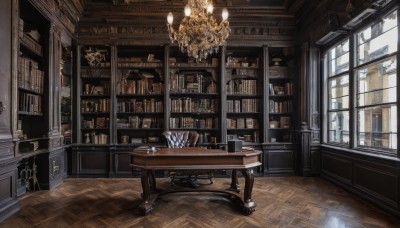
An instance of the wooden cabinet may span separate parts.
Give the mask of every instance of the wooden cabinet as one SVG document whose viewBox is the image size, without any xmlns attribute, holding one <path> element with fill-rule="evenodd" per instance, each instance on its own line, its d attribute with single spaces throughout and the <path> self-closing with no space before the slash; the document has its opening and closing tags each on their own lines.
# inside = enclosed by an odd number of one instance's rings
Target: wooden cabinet
<svg viewBox="0 0 400 228">
<path fill-rule="evenodd" d="M 295 174 L 297 170 L 296 160 L 297 153 L 295 145 L 290 143 L 280 143 L 282 144 L 274 143 L 267 143 L 263 145 L 264 154 L 263 155 L 263 165 L 264 175 L 291 174 Z"/>
<path fill-rule="evenodd" d="M 71 166 L 70 175 L 83 177 L 88 176 L 108 176 L 110 169 L 110 162 L 111 162 L 110 158 L 109 147 L 104 145 L 83 145 L 79 146 L 71 146 Z"/>
<path fill-rule="evenodd" d="M 295 48 L 290 46 L 280 47 L 265 47 L 265 54 L 267 59 L 264 63 L 266 72 L 266 83 L 267 87 L 265 91 L 265 100 L 267 107 L 264 111 L 266 112 L 265 119 L 265 143 L 263 144 L 264 156 L 264 175 L 289 174 L 295 174 L 297 171 L 297 161 L 298 153 L 296 143 L 296 137 L 297 121 L 296 109 L 297 105 L 294 98 L 296 91 L 296 81 Z"/>
</svg>

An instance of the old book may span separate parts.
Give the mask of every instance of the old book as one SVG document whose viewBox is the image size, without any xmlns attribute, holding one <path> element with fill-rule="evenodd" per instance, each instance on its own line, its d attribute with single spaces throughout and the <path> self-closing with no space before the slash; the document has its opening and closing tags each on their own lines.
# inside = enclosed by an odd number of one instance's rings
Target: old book
<svg viewBox="0 0 400 228">
<path fill-rule="evenodd" d="M 290 128 L 290 117 L 280 117 L 280 127 L 283 128 Z"/>
<path fill-rule="evenodd" d="M 152 122 L 151 118 L 143 118 L 142 123 L 142 128 L 151 128 L 151 124 Z"/>
</svg>

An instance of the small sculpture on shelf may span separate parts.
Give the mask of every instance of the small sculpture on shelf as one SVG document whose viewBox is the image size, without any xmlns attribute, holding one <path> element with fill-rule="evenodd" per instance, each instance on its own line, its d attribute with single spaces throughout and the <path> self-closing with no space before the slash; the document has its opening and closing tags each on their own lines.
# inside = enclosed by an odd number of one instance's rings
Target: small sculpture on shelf
<svg viewBox="0 0 400 228">
<path fill-rule="evenodd" d="M 97 67 L 101 66 L 101 63 L 106 60 L 105 59 L 106 53 L 103 54 L 102 52 L 96 49 L 97 50 L 93 50 L 90 46 L 89 48 L 85 50 L 86 53 L 84 57 L 88 62 L 89 66 L 93 67 Z"/>
<path fill-rule="evenodd" d="M 281 58 L 283 57 L 277 56 L 276 56 L 272 58 L 272 66 L 282 66 L 283 59 Z"/>
</svg>

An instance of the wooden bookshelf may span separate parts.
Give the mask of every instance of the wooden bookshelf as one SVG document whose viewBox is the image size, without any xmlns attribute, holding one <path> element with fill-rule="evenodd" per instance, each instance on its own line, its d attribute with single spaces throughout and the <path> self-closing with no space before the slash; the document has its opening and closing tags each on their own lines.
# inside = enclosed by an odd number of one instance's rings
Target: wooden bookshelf
<svg viewBox="0 0 400 228">
<path fill-rule="evenodd" d="M 110 123 L 112 110 L 111 105 L 112 101 L 111 94 L 111 51 L 110 47 L 104 46 L 82 46 L 80 49 L 80 55 L 79 84 L 78 88 L 80 96 L 79 104 L 80 122 L 78 129 L 80 129 L 80 139 L 79 143 L 88 144 L 109 144 L 111 132 Z"/>
</svg>

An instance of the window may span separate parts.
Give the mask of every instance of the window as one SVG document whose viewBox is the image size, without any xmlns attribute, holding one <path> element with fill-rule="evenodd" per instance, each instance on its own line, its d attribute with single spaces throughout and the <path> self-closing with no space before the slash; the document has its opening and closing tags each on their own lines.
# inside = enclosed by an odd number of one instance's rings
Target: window
<svg viewBox="0 0 400 228">
<path fill-rule="evenodd" d="M 327 60 L 325 65 L 327 81 L 327 143 L 347 145 L 356 148 L 369 151 L 397 155 L 397 81 L 398 29 L 398 14 L 396 10 L 364 28 L 329 49 L 325 56 Z M 349 56 L 354 56 L 354 64 L 351 64 Z M 350 124 L 350 116 L 353 116 L 355 124 Z M 351 126 L 354 126 L 354 132 L 350 132 Z M 354 91 L 350 88 L 354 82 Z M 354 104 L 349 103 L 354 97 Z M 349 144 L 353 141 L 354 145 Z"/>
<path fill-rule="evenodd" d="M 348 75 L 349 67 L 349 38 L 332 48 L 328 52 L 328 104 L 328 143 L 336 143 L 349 144 L 349 133 L 349 73 Z"/>
<path fill-rule="evenodd" d="M 397 149 L 397 117 L 396 94 L 396 69 L 397 67 L 396 56 L 394 56 L 361 68 L 355 70 L 355 75 L 357 79 L 357 101 L 356 105 L 357 115 L 357 146 L 364 147 L 371 147 L 392 150 Z"/>
</svg>

